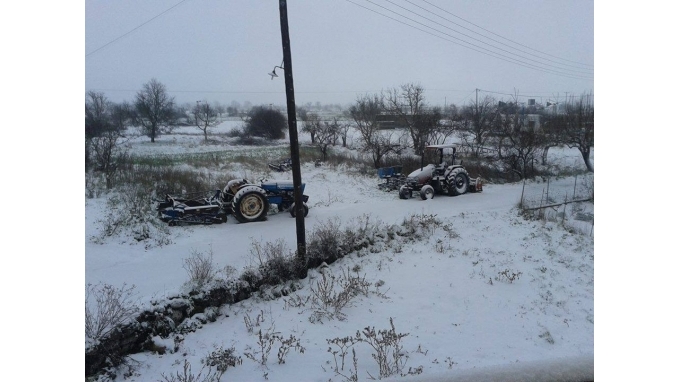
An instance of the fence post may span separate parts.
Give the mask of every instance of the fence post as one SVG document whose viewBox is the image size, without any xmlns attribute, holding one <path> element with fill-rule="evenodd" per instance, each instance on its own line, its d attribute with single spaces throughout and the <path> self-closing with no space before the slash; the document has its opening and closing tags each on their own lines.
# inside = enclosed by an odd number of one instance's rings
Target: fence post
<svg viewBox="0 0 680 382">
<path fill-rule="evenodd" d="M 548 177 L 547 185 L 546 198 L 546 202 L 549 202 L 549 191 L 550 181 L 550 177 Z"/>
<path fill-rule="evenodd" d="M 520 206 L 523 211 L 523 198 L 525 187 L 526 179 L 524 179 L 523 182 L 523 186 L 521 195 Z"/>
<path fill-rule="evenodd" d="M 577 174 L 575 177 L 574 189 L 573 194 L 573 199 L 577 199 L 575 197 L 575 193 L 577 184 L 577 180 L 578 176 Z"/>
<path fill-rule="evenodd" d="M 593 220 L 591 228 L 591 237 L 593 236 L 594 226 L 594 217 L 593 215 Z"/>
<path fill-rule="evenodd" d="M 566 215 L 566 209 L 568 197 L 568 192 L 565 191 L 565 202 L 563 212 L 563 214 L 562 225 L 564 229 L 564 223 Z"/>
</svg>

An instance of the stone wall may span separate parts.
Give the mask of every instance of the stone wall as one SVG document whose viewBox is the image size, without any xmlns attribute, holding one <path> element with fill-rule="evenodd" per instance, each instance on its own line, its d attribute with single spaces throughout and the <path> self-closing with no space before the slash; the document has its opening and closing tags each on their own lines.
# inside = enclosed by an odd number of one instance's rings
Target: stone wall
<svg viewBox="0 0 680 382">
<path fill-rule="evenodd" d="M 223 283 L 201 292 L 193 292 L 189 295 L 178 296 L 153 304 L 151 309 L 142 311 L 132 322 L 116 328 L 108 335 L 100 340 L 96 345 L 86 348 L 85 357 L 85 373 L 86 377 L 97 374 L 107 367 L 119 365 L 126 355 L 150 350 L 152 345 L 151 337 L 156 336 L 167 337 L 176 332 L 177 328 L 188 318 L 203 313 L 210 307 L 218 308 L 223 305 L 236 303 L 250 297 L 254 290 L 258 289 L 259 285 L 251 285 L 245 282 L 233 281 L 229 283 Z"/>
</svg>

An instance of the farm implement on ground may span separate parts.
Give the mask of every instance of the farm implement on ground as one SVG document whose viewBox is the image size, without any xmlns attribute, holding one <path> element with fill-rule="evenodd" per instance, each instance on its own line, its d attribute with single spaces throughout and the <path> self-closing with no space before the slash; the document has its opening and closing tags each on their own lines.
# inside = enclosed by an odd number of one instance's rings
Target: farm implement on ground
<svg viewBox="0 0 680 382">
<path fill-rule="evenodd" d="M 268 163 L 268 167 L 272 170 L 279 172 L 286 172 L 291 170 L 292 168 L 292 160 L 289 158 L 285 158 L 287 159 L 282 159 L 275 163 Z"/>
<path fill-rule="evenodd" d="M 216 224 L 226 222 L 227 215 L 231 214 L 241 223 L 265 220 L 270 208 L 276 206 L 278 211 L 287 211 L 295 218 L 294 187 L 292 181 L 263 181 L 258 184 L 254 184 L 245 179 L 235 179 L 228 182 L 224 189 L 211 192 L 176 195 L 166 194 L 165 199 L 158 202 L 157 209 L 159 217 L 170 225 Z M 309 209 L 306 203 L 309 197 L 303 194 L 304 217 L 306 217 Z M 305 184 L 303 183 L 300 191 L 304 192 Z"/>
<path fill-rule="evenodd" d="M 223 207 L 221 199 L 222 190 L 216 190 L 213 194 L 206 192 L 198 192 L 177 196 L 166 194 L 165 199 L 158 202 L 157 207 L 158 214 L 160 218 L 171 226 L 180 225 L 209 224 L 217 224 L 226 222 L 227 218 L 227 213 Z"/>
<path fill-rule="evenodd" d="M 402 169 L 402 166 L 392 166 L 390 167 L 378 168 L 378 177 L 385 181 L 378 185 L 379 189 L 384 191 L 388 191 L 397 190 L 403 183 L 406 177 L 401 173 Z"/>
</svg>

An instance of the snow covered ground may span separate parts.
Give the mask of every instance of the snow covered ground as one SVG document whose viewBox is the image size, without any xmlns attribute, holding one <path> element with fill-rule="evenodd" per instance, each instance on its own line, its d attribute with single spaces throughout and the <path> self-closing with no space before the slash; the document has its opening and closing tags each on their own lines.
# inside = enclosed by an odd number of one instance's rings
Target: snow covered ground
<svg viewBox="0 0 680 382">
<path fill-rule="evenodd" d="M 329 221 L 337 221 L 343 226 L 356 225 L 362 220 L 394 225 L 413 215 L 434 215 L 443 223 L 426 238 L 394 247 L 367 250 L 335 262 L 324 272 L 338 275 L 344 270 L 355 269 L 382 292 L 358 298 L 343 311 L 347 319 L 312 323 L 310 305 L 293 307 L 291 298 L 306 298 L 322 276 L 319 270 L 311 270 L 307 279 L 301 281 L 295 295 L 282 298 L 257 297 L 220 309 L 220 318 L 177 340 L 156 338 L 159 345 L 170 344 L 167 354 L 145 353 L 131 355 L 132 370 L 121 366 L 118 378 L 133 381 L 157 381 L 181 371 L 186 360 L 197 374 L 209 353 L 233 347 L 243 363 L 227 370 L 221 380 L 246 381 L 345 381 L 352 371 L 351 352 L 346 358 L 342 376 L 332 370 L 335 364 L 328 340 L 354 335 L 365 328 L 390 329 L 391 318 L 397 333 L 409 334 L 401 339 L 406 362 L 404 372 L 421 373 L 402 380 L 444 380 L 455 375 L 460 380 L 480 380 L 474 376 L 495 375 L 488 380 L 528 380 L 544 376 L 547 369 L 584 379 L 593 376 L 594 338 L 594 238 L 592 222 L 582 227 L 559 221 L 527 221 L 517 211 L 523 184 L 486 185 L 482 193 L 454 197 L 438 196 L 431 200 L 400 200 L 395 192 L 378 191 L 378 178 L 307 164 L 301 169 L 311 209 L 305 223 L 308 232 Z M 172 244 L 149 248 L 122 238 L 113 238 L 100 245 L 90 239 L 97 234 L 106 209 L 105 198 L 85 200 L 85 274 L 87 283 L 107 283 L 117 286 L 134 285 L 141 303 L 179 293 L 188 277 L 182 261 L 196 252 L 211 253 L 218 267 L 232 266 L 238 270 L 253 264 L 251 244 L 283 240 L 290 249 L 295 247 L 295 220 L 287 213 L 271 214 L 265 222 L 238 224 L 232 216 L 225 225 L 172 227 Z M 153 145 L 142 138 L 133 142 L 132 153 L 141 155 L 230 149 L 225 145 L 203 145 L 198 129 L 166 135 Z M 267 362 L 255 362 L 245 355 L 256 352 L 259 332 L 278 333 L 287 339 L 293 335 L 304 349 L 304 354 L 291 349 L 282 365 L 277 362 L 278 347 L 273 349 Z M 367 343 L 355 344 L 358 379 L 364 381 L 380 373 Z M 555 149 L 550 151 L 551 161 L 567 166 L 580 164 L 577 150 Z M 572 195 L 573 177 L 550 185 Z M 236 126 L 235 121 L 219 126 L 225 131 Z M 291 179 L 290 174 L 282 174 L 276 179 Z"/>
</svg>

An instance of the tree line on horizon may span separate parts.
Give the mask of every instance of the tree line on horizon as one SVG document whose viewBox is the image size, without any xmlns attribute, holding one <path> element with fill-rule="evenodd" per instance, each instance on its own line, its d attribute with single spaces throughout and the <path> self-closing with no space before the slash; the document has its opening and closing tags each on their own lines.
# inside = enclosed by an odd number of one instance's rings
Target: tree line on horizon
<svg viewBox="0 0 680 382">
<path fill-rule="evenodd" d="M 340 144 L 346 148 L 349 130 L 354 128 L 358 134 L 358 149 L 370 156 L 375 168 L 380 168 L 388 157 L 410 150 L 416 155 L 422 155 L 426 145 L 441 144 L 454 136 L 476 157 L 488 156 L 489 152 L 510 171 L 522 178 L 530 177 L 535 160 L 545 164 L 549 148 L 563 145 L 578 149 L 589 172 L 595 171 L 589 157 L 594 143 L 594 105 L 592 93 L 566 100 L 559 112 L 519 104 L 517 95 L 509 100 L 499 100 L 489 95 L 463 106 L 451 104 L 443 108 L 427 103 L 424 88 L 418 84 L 407 83 L 395 88 L 375 94 L 360 95 L 353 104 L 333 117 L 322 117 L 318 111 L 321 106 L 318 102 L 314 111 L 311 103 L 297 108 L 296 113 L 302 132 L 310 134 L 312 144 L 318 147 L 324 161 L 331 147 Z M 132 102 L 112 103 L 103 92 L 90 91 L 86 93 L 85 114 L 85 132 L 86 170 L 92 169 L 107 174 L 113 174 L 120 159 L 126 155 L 120 144 L 128 127 L 135 127 L 153 142 L 160 136 L 171 132 L 176 125 L 194 126 L 201 131 L 207 143 L 210 129 L 221 123 L 223 115 L 241 117 L 245 125 L 234 134 L 242 139 L 242 143 L 248 143 L 255 137 L 270 140 L 286 138 L 287 118 L 280 110 L 271 106 L 251 106 L 248 110 L 238 109 L 236 104 L 226 107 L 216 102 L 197 101 L 195 105 L 186 104 L 178 106 L 164 84 L 152 78 L 136 94 Z M 389 116 L 391 125 L 400 129 L 385 128 L 385 116 Z"/>
</svg>

